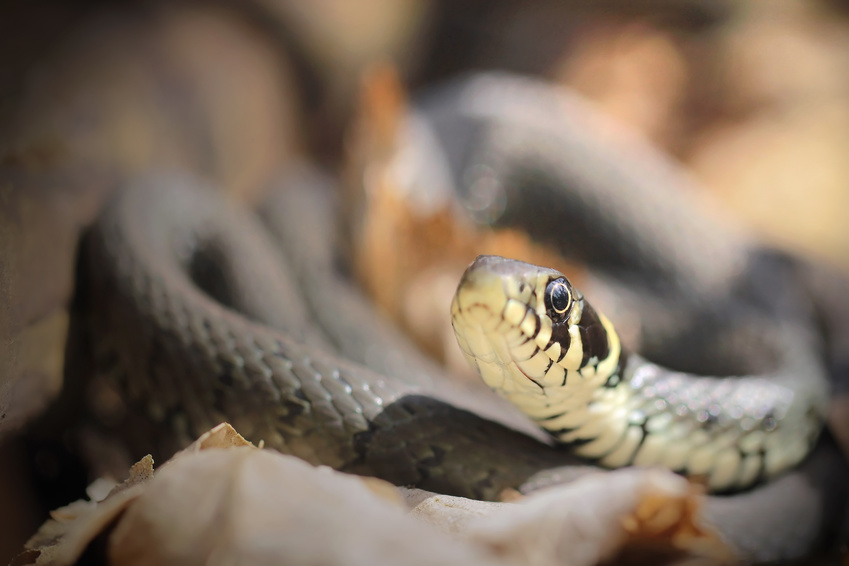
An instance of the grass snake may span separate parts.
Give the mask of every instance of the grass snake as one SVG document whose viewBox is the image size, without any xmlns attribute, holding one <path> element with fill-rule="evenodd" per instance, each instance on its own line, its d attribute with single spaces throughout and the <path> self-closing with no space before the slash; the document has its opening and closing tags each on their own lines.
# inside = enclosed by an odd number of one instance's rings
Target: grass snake
<svg viewBox="0 0 849 566">
<path fill-rule="evenodd" d="M 623 349 L 613 325 L 558 271 L 495 256 L 479 256 L 465 272 L 452 303 L 452 323 L 462 351 L 487 384 L 510 400 L 561 442 L 573 446 L 577 454 L 613 468 L 628 465 L 662 465 L 676 471 L 707 478 L 707 486 L 717 491 L 748 487 L 755 481 L 772 477 L 801 461 L 814 445 L 826 414 L 825 396 L 809 383 L 807 367 L 791 362 L 804 358 L 806 351 L 797 347 L 801 340 L 795 333 L 787 332 L 783 351 L 788 363 L 773 375 L 716 378 L 671 371 Z"/>
<path fill-rule="evenodd" d="M 491 499 L 506 487 L 530 489 L 535 485 L 564 480 L 594 469 L 590 463 L 549 445 L 519 412 L 482 388 L 458 387 L 438 368 L 417 357 L 405 372 L 397 363 L 397 353 L 413 351 L 385 322 L 379 321 L 333 267 L 323 234 L 328 228 L 320 206 L 308 211 L 287 203 L 289 236 L 279 230 L 290 261 L 308 270 L 290 270 L 271 234 L 250 214 L 183 173 L 153 172 L 128 182 L 114 197 L 85 241 L 84 256 L 92 311 L 91 324 L 101 368 L 108 368 L 129 409 L 171 435 L 145 436 L 146 448 L 162 454 L 225 419 L 248 437 L 313 462 L 435 491 Z M 803 464 L 778 478 L 733 497 L 707 497 L 705 513 L 741 555 L 757 561 L 800 557 L 831 536 L 846 497 L 846 466 L 826 435 Z M 702 320 L 705 304 L 728 293 L 721 260 L 711 268 L 659 255 L 643 243 L 643 251 L 672 285 L 667 294 L 692 288 L 678 304 L 696 320 Z M 600 282 L 606 271 L 631 284 L 642 268 L 631 255 L 622 265 L 610 251 L 600 254 Z M 437 128 L 451 106 L 434 102 L 440 95 L 421 105 Z M 280 193 L 310 202 L 321 192 L 303 182 Z M 392 336 L 382 355 L 367 355 L 369 336 Z M 493 220 L 521 222 L 528 211 L 509 205 Z M 357 335 L 329 332 L 314 319 L 342 322 Z M 723 249 L 737 267 L 748 265 L 735 241 Z M 773 302 L 755 311 L 771 324 Z M 733 292 L 744 298 L 753 285 L 743 281 Z M 628 297 L 640 285 L 612 286 Z M 484 135 L 468 147 L 484 147 L 492 140 Z M 707 316 L 706 328 L 724 324 Z M 673 336 L 678 328 L 672 322 L 665 331 Z M 465 92 L 452 84 L 447 92 Z M 724 344 L 706 344 L 722 352 Z M 298 258 L 297 251 L 316 248 Z M 518 144 L 522 135 L 507 136 Z M 547 162 L 539 170 L 550 175 Z"/>
</svg>

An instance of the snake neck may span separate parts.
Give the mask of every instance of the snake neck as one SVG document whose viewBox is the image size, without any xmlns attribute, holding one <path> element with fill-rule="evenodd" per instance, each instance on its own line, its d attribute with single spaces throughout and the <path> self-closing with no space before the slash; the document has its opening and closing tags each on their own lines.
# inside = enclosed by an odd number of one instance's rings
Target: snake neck
<svg viewBox="0 0 849 566">
<path fill-rule="evenodd" d="M 489 387 L 518 406 L 541 426 L 561 441 L 579 444 L 576 452 L 587 457 L 599 456 L 605 452 L 599 423 L 615 416 L 618 407 L 627 403 L 632 390 L 621 385 L 625 357 L 618 335 L 609 320 L 595 309 L 559 272 L 501 258 L 482 256 L 466 272 L 452 304 L 452 321 L 459 344 L 465 356 Z M 566 286 L 570 305 L 560 316 L 551 317 L 551 301 L 546 296 L 562 280 Z M 510 277 L 515 270 L 520 270 L 521 277 Z"/>
<path fill-rule="evenodd" d="M 633 353 L 626 356 L 611 322 L 596 309 L 557 271 L 502 258 L 482 255 L 471 264 L 462 278 L 452 304 L 452 320 L 457 340 L 467 359 L 492 389 L 509 400 L 559 441 L 570 445 L 575 453 L 607 467 L 634 465 L 661 465 L 689 475 L 704 477 L 712 490 L 739 489 L 776 474 L 800 461 L 814 444 L 821 422 L 809 400 L 797 397 L 781 375 L 718 378 L 675 372 L 652 363 Z"/>
</svg>

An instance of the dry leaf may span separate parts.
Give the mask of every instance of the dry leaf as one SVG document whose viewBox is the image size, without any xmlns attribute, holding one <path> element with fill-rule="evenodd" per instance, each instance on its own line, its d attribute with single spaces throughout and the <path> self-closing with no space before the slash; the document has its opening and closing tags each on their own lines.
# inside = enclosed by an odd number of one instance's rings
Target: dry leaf
<svg viewBox="0 0 849 566">
<path fill-rule="evenodd" d="M 232 563 L 249 564 L 336 564 L 341 565 L 406 564 L 490 564 L 482 550 L 450 540 L 405 516 L 400 506 L 374 494 L 376 479 L 363 482 L 360 478 L 312 466 L 293 457 L 243 446 L 226 449 L 212 448 L 182 455 L 159 470 L 145 492 L 126 513 L 111 535 L 108 550 L 110 562 L 123 565 Z M 394 487 L 382 481 L 379 490 L 385 494 Z"/>
<path fill-rule="evenodd" d="M 684 479 L 668 471 L 631 468 L 603 474 L 592 474 L 571 483 L 540 490 L 515 503 L 489 503 L 413 490 L 404 492 L 413 515 L 447 533 L 457 535 L 491 549 L 512 562 L 530 566 L 565 564 L 572 566 L 592 566 L 635 548 L 657 561 L 659 557 L 672 555 L 705 561 L 714 564 L 730 562 L 733 556 L 716 535 L 702 520 L 699 514 L 700 492 Z"/>
<path fill-rule="evenodd" d="M 513 503 L 491 503 L 415 490 L 401 490 L 382 480 L 352 476 L 271 451 L 257 449 L 225 423 L 209 431 L 154 473 L 152 457 L 147 456 L 131 468 L 129 478 L 100 502 L 78 501 L 53 512 L 52 517 L 27 544 L 28 552 L 17 557 L 15 564 L 72 565 L 98 535 L 115 525 L 107 537 L 108 562 L 121 565 L 214 563 L 367 565 L 385 563 L 426 564 L 448 563 L 539 566 L 562 564 L 580 566 L 596 564 L 632 547 L 650 551 L 650 558 L 673 552 L 718 563 L 731 555 L 700 517 L 700 492 L 680 477 L 662 470 L 627 469 L 605 474 L 593 474 L 570 483 L 540 490 Z M 413 518 L 405 517 L 404 500 Z"/>
<path fill-rule="evenodd" d="M 75 564 L 92 541 L 114 523 L 114 522 L 134 500 L 142 494 L 145 488 L 144 483 L 136 483 L 117 490 L 101 502 L 85 501 L 80 500 L 51 512 L 51 517 L 25 545 L 27 551 L 26 555 L 31 561 L 19 561 L 15 564 L 31 564 L 39 566 L 62 566 Z M 145 467 L 144 460 L 140 464 Z"/>
</svg>

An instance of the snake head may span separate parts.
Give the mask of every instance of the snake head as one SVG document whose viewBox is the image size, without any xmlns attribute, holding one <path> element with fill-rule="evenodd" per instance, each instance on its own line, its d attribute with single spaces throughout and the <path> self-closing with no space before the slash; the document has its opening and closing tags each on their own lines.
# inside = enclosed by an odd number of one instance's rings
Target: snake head
<svg viewBox="0 0 849 566">
<path fill-rule="evenodd" d="M 452 304 L 452 322 L 459 345 L 467 358 L 491 387 L 508 392 L 516 388 L 544 389 L 550 386 L 564 386 L 568 376 L 595 377 L 601 372 L 611 373 L 616 370 L 619 354 L 618 338 L 609 322 L 595 311 L 563 274 L 555 270 L 501 257 L 484 255 L 476 258 L 463 274 Z"/>
</svg>

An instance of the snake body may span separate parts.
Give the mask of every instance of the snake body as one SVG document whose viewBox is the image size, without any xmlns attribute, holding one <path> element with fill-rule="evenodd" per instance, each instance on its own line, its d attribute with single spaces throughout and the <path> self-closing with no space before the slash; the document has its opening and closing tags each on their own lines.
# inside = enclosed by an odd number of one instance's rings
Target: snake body
<svg viewBox="0 0 849 566">
<path fill-rule="evenodd" d="M 577 445 L 574 452 L 612 468 L 630 464 L 666 466 L 674 470 L 707 478 L 709 487 L 716 490 L 747 487 L 759 479 L 768 478 L 798 463 L 812 448 L 821 427 L 825 408 L 814 395 L 806 394 L 797 375 L 783 373 L 761 377 L 716 379 L 669 371 L 632 353 L 625 352 L 611 323 L 558 271 L 493 256 L 481 256 L 466 270 L 452 304 L 452 321 L 461 349 L 489 386 L 501 393 L 562 442 Z M 785 347 L 795 350 L 792 334 Z"/>
<path fill-rule="evenodd" d="M 637 330 L 628 333 L 628 355 L 620 357 L 620 341 L 612 325 L 583 299 L 574 302 L 575 315 L 593 319 L 591 323 L 564 325 L 558 337 L 542 298 L 546 284 L 563 275 L 521 264 L 491 260 L 476 262 L 466 274 L 454 301 L 453 320 L 460 345 L 487 383 L 503 392 L 563 442 L 582 442 L 576 451 L 611 466 L 630 463 L 661 464 L 695 475 L 707 475 L 711 487 L 722 490 L 744 487 L 798 463 L 811 448 L 826 414 L 830 387 L 812 302 L 799 286 L 792 260 L 762 246 L 736 226 L 711 215 L 710 203 L 693 197 L 698 189 L 668 161 L 600 116 L 578 98 L 540 82 L 499 73 L 480 73 L 455 80 L 426 94 L 417 110 L 418 129 L 410 129 L 408 144 L 426 148 L 441 175 L 407 174 L 408 191 L 422 190 L 430 183 L 453 195 L 472 219 L 484 225 L 518 226 L 593 270 L 590 285 L 606 289 L 614 319 L 636 319 Z M 464 312 L 463 303 L 486 306 L 493 319 Z M 616 134 L 618 144 L 604 144 L 591 130 Z M 475 291 L 471 281 L 491 280 L 485 291 Z M 664 370 L 665 363 L 679 371 Z"/>
<path fill-rule="evenodd" d="M 142 436 L 143 448 L 164 455 L 225 419 L 247 437 L 314 463 L 441 492 L 493 500 L 506 487 L 528 489 L 595 470 L 589 462 L 539 440 L 513 409 L 484 390 L 457 388 L 445 375 L 424 363 L 407 372 L 392 359 L 407 346 L 386 346 L 382 356 L 368 356 L 370 335 L 385 336 L 390 332 L 372 319 L 371 311 L 351 305 L 359 298 L 344 287 L 329 261 L 308 261 L 325 255 L 324 222 L 291 223 L 308 216 L 290 211 L 290 250 L 317 249 L 292 262 L 308 268 L 300 281 L 286 266 L 267 232 L 246 212 L 186 175 L 160 171 L 130 181 L 118 191 L 85 241 L 84 258 L 90 289 L 92 335 L 98 344 L 99 364 L 123 398 L 129 415 L 137 415 L 160 432 Z M 800 557 L 833 535 L 828 527 L 844 509 L 846 467 L 826 435 L 802 465 L 750 491 L 731 497 L 707 497 L 704 513 L 742 557 L 758 561 Z M 711 271 L 707 282 L 700 280 L 700 264 L 645 252 L 677 288 L 692 290 L 691 313 L 697 321 L 704 302 L 713 302 L 729 282 Z M 718 247 L 717 271 L 746 264 L 735 241 Z M 349 338 L 337 327 L 330 333 L 313 323 L 318 309 L 325 324 L 340 320 L 360 336 Z M 811 381 L 792 391 L 810 394 L 817 404 L 824 389 L 815 371 Z M 763 324 L 771 328 L 776 319 L 771 304 L 760 310 Z M 817 369 L 809 357 L 788 349 L 787 358 Z M 765 332 L 779 349 L 785 343 L 783 333 Z M 808 352 L 809 336 L 800 333 L 799 352 Z M 644 267 L 629 255 L 632 276 Z M 782 320 L 797 321 L 791 309 L 782 309 Z M 626 363 L 621 376 L 630 380 Z M 733 353 L 717 344 L 715 351 Z M 304 197 L 315 193 L 302 187 Z M 796 413 L 790 406 L 784 418 Z"/>
<path fill-rule="evenodd" d="M 435 491 L 493 500 L 503 488 L 519 486 L 541 470 L 582 463 L 502 424 L 476 415 L 505 413 L 502 402 L 455 388 L 448 379 L 418 371 L 382 375 L 337 356 L 332 345 L 308 323 L 302 299 L 272 300 L 266 310 L 251 301 L 291 296 L 297 285 L 276 258 L 269 236 L 253 218 L 186 175 L 160 173 L 140 178 L 118 192 L 89 236 L 86 252 L 92 301 L 107 307 L 94 309 L 92 324 L 105 368 L 131 412 L 156 425 L 139 448 L 164 457 L 221 421 L 228 421 L 245 436 L 308 461 L 351 472 L 382 477 L 401 485 L 418 485 Z M 508 467 L 498 465 L 515 457 L 521 462 Z"/>
</svg>

